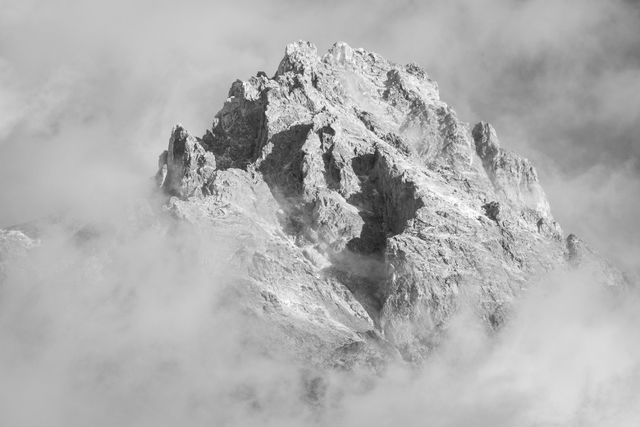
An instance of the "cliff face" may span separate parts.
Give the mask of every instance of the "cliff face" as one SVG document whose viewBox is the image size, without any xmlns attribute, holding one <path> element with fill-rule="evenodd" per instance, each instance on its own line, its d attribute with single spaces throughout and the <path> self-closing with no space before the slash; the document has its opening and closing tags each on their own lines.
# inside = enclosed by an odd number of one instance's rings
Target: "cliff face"
<svg viewBox="0 0 640 427">
<path fill-rule="evenodd" d="M 242 237 L 244 244 L 233 268 L 241 270 L 253 289 L 245 305 L 253 312 L 283 326 L 292 342 L 303 342 L 304 352 L 327 364 L 377 363 L 395 355 L 411 361 L 423 359 L 438 341 L 449 319 L 460 307 L 471 308 L 490 329 L 500 327 L 514 299 L 543 273 L 574 264 L 579 249 L 573 236 L 566 243 L 561 228 L 555 220 L 531 162 L 502 148 L 492 125 L 482 122 L 470 129 L 439 96 L 437 84 L 417 64 L 398 65 L 370 52 L 338 42 L 322 57 L 311 43 L 297 42 L 289 45 L 273 78 L 262 72 L 246 81 L 233 82 L 225 103 L 202 138 L 193 137 L 179 125 L 172 132 L 168 151 L 161 155 L 158 183 L 169 196 L 168 208 L 178 218 L 219 228 Z M 620 275 L 603 273 L 602 280 L 610 284 L 623 281 Z"/>
</svg>

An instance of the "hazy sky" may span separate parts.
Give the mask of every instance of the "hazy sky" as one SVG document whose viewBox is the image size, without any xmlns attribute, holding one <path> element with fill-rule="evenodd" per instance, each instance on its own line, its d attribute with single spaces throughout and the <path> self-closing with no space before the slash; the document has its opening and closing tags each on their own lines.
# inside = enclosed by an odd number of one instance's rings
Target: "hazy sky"
<svg viewBox="0 0 640 427">
<path fill-rule="evenodd" d="M 154 215 L 128 212 L 155 172 L 158 154 L 166 148 L 171 127 L 179 121 L 195 134 L 202 134 L 223 102 L 232 81 L 263 71 L 273 74 L 288 42 L 307 38 L 323 51 L 338 39 L 371 50 L 399 63 L 417 62 L 440 84 L 441 97 L 468 123 L 486 119 L 494 124 L 504 145 L 534 160 L 553 210 L 566 232 L 576 232 L 628 271 L 640 272 L 640 132 L 640 5 L 637 1 L 601 0 L 292 1 L 268 1 L 0 0 L 0 227 L 35 219 L 61 209 L 103 220 L 111 227 L 89 253 L 62 236 L 8 267 L 0 287 L 0 424 L 39 426 L 104 426 L 221 425 L 300 425 L 309 419 L 299 396 L 299 372 L 246 351 L 242 344 L 256 325 L 240 326 L 238 317 L 211 309 L 219 301 L 220 281 L 227 278 L 219 238 L 188 229 L 171 236 Z M 349 378 L 335 378 L 331 390 L 345 399 L 346 411 L 328 412 L 335 425 L 423 425 L 425 419 L 442 426 L 584 425 L 637 426 L 640 415 L 640 347 L 637 340 L 638 300 L 622 301 L 589 283 L 588 274 L 550 277 L 523 300 L 512 323 L 493 341 L 462 317 L 451 324 L 451 337 L 421 371 L 393 372 L 368 394 L 349 393 Z M 228 393 L 247 386 L 265 406 L 240 404 Z"/>
</svg>

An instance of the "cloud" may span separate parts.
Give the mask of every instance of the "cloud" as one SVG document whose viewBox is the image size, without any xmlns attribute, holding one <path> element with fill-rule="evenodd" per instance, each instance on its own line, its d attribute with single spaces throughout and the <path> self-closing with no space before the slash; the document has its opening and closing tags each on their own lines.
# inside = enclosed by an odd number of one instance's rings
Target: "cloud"
<svg viewBox="0 0 640 427">
<path fill-rule="evenodd" d="M 71 239 L 68 230 L 54 226 L 47 228 L 42 244 L 25 255 L 4 259 L 0 292 L 0 377 L 0 423 L 4 426 L 95 426 L 246 425 L 267 425 L 275 415 L 291 421 L 305 415 L 301 367 L 286 359 L 289 355 L 278 350 L 277 336 L 268 326 L 240 313 L 242 285 L 229 269 L 230 258 L 238 248 L 238 242 L 215 231 L 176 225 L 146 209 L 138 209 Z"/>
<path fill-rule="evenodd" d="M 361 396 L 350 396 L 346 405 L 349 409 L 345 425 L 408 425 L 460 426 L 477 425 L 510 426 L 634 425 L 640 417 L 638 395 L 640 384 L 640 346 L 629 337 L 634 334 L 632 325 L 637 321 L 637 295 L 625 301 L 629 296 L 616 295 L 592 282 L 589 272 L 585 270 L 546 277 L 519 305 L 516 315 L 504 330 L 490 339 L 463 319 L 454 322 L 449 331 L 449 339 L 432 357 L 423 370 L 384 378 L 375 390 Z"/>
<path fill-rule="evenodd" d="M 0 289 L 0 408 L 2 425 L 244 425 L 408 425 L 430 423 L 434 425 L 637 425 L 639 356 L 635 338 L 637 297 L 621 300 L 594 286 L 581 274 L 550 278 L 524 302 L 512 324 L 496 337 L 488 337 L 463 316 L 452 325 L 448 341 L 420 372 L 395 367 L 373 385 L 347 376 L 329 376 L 326 407 L 319 413 L 301 401 L 301 368 L 244 347 L 248 337 L 263 346 L 261 331 L 231 310 L 216 311 L 230 277 L 224 266 L 198 254 L 217 254 L 224 260 L 228 249 L 186 229 L 173 233 L 138 200 L 148 196 L 148 180 L 155 172 L 157 156 L 166 146 L 171 127 L 178 121 L 197 134 L 208 127 L 234 79 L 275 70 L 288 41 L 310 39 L 322 50 L 338 39 L 370 49 L 398 62 L 419 62 L 440 84 L 442 98 L 456 108 L 464 121 L 493 121 L 505 146 L 534 159 L 554 210 L 566 231 L 575 231 L 629 271 L 637 271 L 640 239 L 635 222 L 640 214 L 637 131 L 640 86 L 639 9 L 635 2 L 582 0 L 547 2 L 530 0 L 464 1 L 236 1 L 229 3 L 202 1 L 74 1 L 3 0 L 0 13 L 0 228 L 63 211 L 99 224 L 108 231 L 87 247 L 56 233 L 29 258 L 12 260 Z"/>
<path fill-rule="evenodd" d="M 552 274 L 541 279 L 519 304 L 506 328 L 491 335 L 464 309 L 449 325 L 446 339 L 421 368 L 393 365 L 379 378 L 339 371 L 311 372 L 278 344 L 278 332 L 242 313 L 241 284 L 228 269 L 228 262 L 239 243 L 214 231 L 177 226 L 148 210 L 140 210 L 127 221 L 119 218 L 81 239 L 69 240 L 68 231 L 52 228 L 42 245 L 5 263 L 0 297 L 0 377 L 0 424 L 8 426 L 164 426 L 183 425 L 272 426 L 381 426 L 554 425 L 633 426 L 639 420 L 640 346 L 635 338 L 640 294 L 617 292 L 594 283 L 588 270 Z M 309 399 L 309 378 L 319 378 L 320 400 Z"/>
<path fill-rule="evenodd" d="M 603 165 L 596 165 L 582 173 L 568 177 L 559 173 L 551 177 L 545 187 L 552 201 L 559 220 L 564 226 L 566 232 L 574 232 L 583 237 L 587 242 L 592 242 L 603 255 L 617 262 L 628 273 L 638 275 L 640 271 L 638 260 L 640 256 L 640 231 L 636 225 L 639 200 L 629 195 L 640 194 L 640 179 L 637 174 L 637 163 L 629 161 L 614 168 Z M 567 191 L 571 191 L 571 196 L 567 197 Z"/>
</svg>

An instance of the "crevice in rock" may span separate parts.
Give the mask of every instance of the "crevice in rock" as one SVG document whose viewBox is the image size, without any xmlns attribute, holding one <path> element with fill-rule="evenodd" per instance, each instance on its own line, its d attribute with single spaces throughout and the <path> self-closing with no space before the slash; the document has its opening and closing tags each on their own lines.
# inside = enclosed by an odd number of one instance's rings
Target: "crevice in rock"
<svg viewBox="0 0 640 427">
<path fill-rule="evenodd" d="M 228 101 L 216 116 L 211 130 L 208 130 L 202 138 L 202 145 L 215 155 L 218 170 L 224 170 L 231 168 L 238 168 L 246 170 L 247 166 L 255 160 L 264 142 L 266 136 L 265 129 L 265 121 L 266 95 L 260 99 L 251 101 L 243 99 Z"/>
<path fill-rule="evenodd" d="M 297 238 L 310 236 L 311 212 L 311 207 L 304 203 L 301 197 L 303 189 L 304 172 L 303 165 L 305 154 L 302 149 L 312 128 L 312 124 L 299 124 L 289 128 L 272 136 L 268 142 L 271 146 L 270 151 L 263 160 L 258 163 L 258 170 L 262 175 L 272 194 L 284 213 L 279 216 L 279 220 L 284 232 Z"/>
<path fill-rule="evenodd" d="M 262 173 L 274 196 L 278 201 L 282 201 L 286 200 L 290 202 L 302 193 L 304 173 L 303 170 L 303 162 L 305 154 L 302 148 L 312 128 L 312 124 L 298 124 L 274 135 L 270 140 L 272 146 L 271 150 L 266 157 L 260 164 L 258 170 Z"/>
<path fill-rule="evenodd" d="M 486 202 L 482 207 L 487 217 L 495 222 L 500 226 L 500 219 L 501 207 L 499 202 L 495 201 Z"/>
<path fill-rule="evenodd" d="M 361 191 L 353 195 L 349 198 L 348 202 L 358 208 L 359 214 L 364 222 L 363 228 L 360 236 L 351 240 L 347 246 L 350 250 L 360 254 L 369 255 L 380 257 L 384 253 L 386 238 L 386 229 L 383 216 L 384 209 L 382 208 L 384 204 L 383 194 L 380 190 L 378 177 L 374 170 L 376 163 L 376 154 L 366 154 L 361 156 L 355 157 L 352 161 L 352 167 L 360 182 Z"/>
<path fill-rule="evenodd" d="M 374 153 L 355 157 L 352 161 L 352 166 L 360 182 L 361 191 L 350 197 L 348 202 L 358 208 L 361 216 L 365 223 L 361 236 L 351 242 L 351 249 L 360 253 L 370 255 L 377 254 L 381 256 L 384 252 L 387 239 L 403 232 L 408 222 L 415 217 L 417 210 L 423 206 L 423 201 L 416 195 L 417 189 L 412 181 L 403 179 L 402 174 L 393 172 L 386 160 L 378 151 Z"/>
<path fill-rule="evenodd" d="M 387 237 L 391 237 L 398 234 L 402 233 L 410 221 L 415 218 L 417 211 L 424 206 L 424 202 L 418 195 L 418 187 L 412 180 L 408 179 L 402 171 L 397 169 L 392 165 L 387 157 L 377 154 L 374 172 L 378 178 L 378 191 L 382 193 L 383 201 L 383 223 L 385 224 Z"/>
<path fill-rule="evenodd" d="M 324 178 L 328 188 L 334 190 L 339 190 L 341 178 L 340 173 L 340 169 L 337 164 L 333 155 L 335 131 L 329 126 L 325 126 L 317 132 L 321 142 L 322 157 L 324 165 Z"/>
<path fill-rule="evenodd" d="M 380 316 L 386 297 L 385 291 L 388 280 L 388 267 L 385 254 L 388 239 L 403 232 L 410 220 L 415 218 L 417 210 L 424 205 L 416 193 L 417 189 L 412 181 L 404 179 L 400 172 L 391 168 L 384 157 L 377 151 L 373 153 L 364 154 L 353 158 L 351 166 L 360 182 L 360 190 L 346 201 L 357 208 L 364 223 L 360 235 L 350 240 L 344 250 L 334 259 L 334 267 L 345 274 L 348 280 L 342 280 L 358 300 L 363 304 L 378 327 Z"/>
</svg>

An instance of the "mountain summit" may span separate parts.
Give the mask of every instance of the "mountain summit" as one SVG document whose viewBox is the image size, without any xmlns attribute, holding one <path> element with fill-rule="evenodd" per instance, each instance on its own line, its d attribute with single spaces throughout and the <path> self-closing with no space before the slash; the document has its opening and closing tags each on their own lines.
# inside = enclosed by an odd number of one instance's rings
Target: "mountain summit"
<svg viewBox="0 0 640 427">
<path fill-rule="evenodd" d="M 553 215 L 532 163 L 501 146 L 494 128 L 485 121 L 469 127 L 440 97 L 437 83 L 417 64 L 399 65 L 371 52 L 336 43 L 321 57 L 313 44 L 301 41 L 287 45 L 285 55 L 272 78 L 261 72 L 245 81 L 235 81 L 223 106 L 204 135 L 196 137 L 178 124 L 171 133 L 168 150 L 162 153 L 156 181 L 169 197 L 167 207 L 176 218 L 218 229 L 224 235 L 236 236 L 243 242 L 229 263 L 238 276 L 246 310 L 282 328 L 282 343 L 323 364 L 348 367 L 359 364 L 375 367 L 392 357 L 420 362 L 439 341 L 451 316 L 461 309 L 470 310 L 490 329 L 500 328 L 518 295 L 548 271 L 570 267 L 586 257 L 597 262 L 604 283 L 621 283 L 623 277 L 572 236 L 566 237 Z"/>
</svg>

